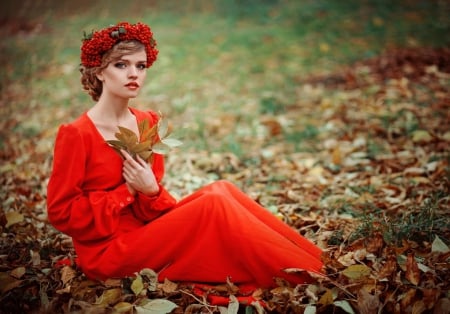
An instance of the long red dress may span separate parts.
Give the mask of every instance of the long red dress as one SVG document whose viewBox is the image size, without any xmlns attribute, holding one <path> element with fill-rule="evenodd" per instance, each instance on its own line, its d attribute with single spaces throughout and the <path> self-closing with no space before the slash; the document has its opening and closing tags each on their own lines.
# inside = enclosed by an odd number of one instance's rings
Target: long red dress
<svg viewBox="0 0 450 314">
<path fill-rule="evenodd" d="M 321 250 L 247 196 L 231 183 L 223 180 L 207 185 L 178 202 L 160 185 L 160 193 L 152 198 L 138 192 L 135 197 L 129 193 L 122 176 L 122 159 L 104 140 L 86 113 L 72 123 L 60 126 L 56 140 L 52 172 L 48 186 L 47 202 L 49 220 L 59 230 L 72 237 L 80 268 L 88 277 L 103 280 L 108 278 L 130 276 L 144 268 L 150 268 L 159 273 L 159 279 L 164 280 L 212 283 L 224 283 L 228 278 L 235 283 L 247 283 L 265 287 L 274 286 L 273 277 L 281 277 L 300 282 L 304 279 L 286 274 L 284 268 L 297 268 L 319 272 L 322 266 L 320 259 Z M 148 118 L 151 124 L 157 122 L 157 116 L 153 111 L 146 112 L 130 108 L 138 122 Z M 152 168 L 159 183 L 164 173 L 163 157 L 156 154 Z"/>
</svg>

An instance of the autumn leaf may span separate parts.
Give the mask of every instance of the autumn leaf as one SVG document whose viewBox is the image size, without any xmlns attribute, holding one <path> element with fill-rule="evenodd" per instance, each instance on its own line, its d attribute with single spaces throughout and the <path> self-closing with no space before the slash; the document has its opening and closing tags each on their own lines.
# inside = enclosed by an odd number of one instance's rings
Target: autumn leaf
<svg viewBox="0 0 450 314">
<path fill-rule="evenodd" d="M 407 255 L 406 266 L 406 271 L 405 275 L 406 279 L 414 285 L 418 285 L 420 280 L 420 271 L 417 263 L 414 257 L 414 254 L 410 253 Z"/>
<path fill-rule="evenodd" d="M 359 264 L 357 265 L 352 265 L 343 270 L 342 273 L 344 275 L 348 278 L 354 280 L 360 280 L 365 278 L 369 276 L 371 272 L 371 269 L 365 265 Z"/>
<path fill-rule="evenodd" d="M 331 289 L 327 289 L 325 293 L 321 296 L 318 302 L 319 304 L 326 305 L 332 304 L 334 299 L 333 293 Z"/>
<path fill-rule="evenodd" d="M 172 312 L 174 309 L 178 307 L 176 304 L 168 300 L 164 299 L 155 299 L 151 300 L 145 300 L 140 304 L 136 306 L 135 307 L 136 313 L 139 314 L 163 314 Z"/>
<path fill-rule="evenodd" d="M 143 278 L 139 275 L 137 275 L 135 279 L 133 281 L 131 285 L 131 289 L 136 296 L 140 295 L 141 293 L 144 289 L 144 285 L 142 279 Z"/>
<path fill-rule="evenodd" d="M 18 267 L 13 270 L 12 270 L 10 275 L 15 278 L 17 279 L 21 279 L 21 277 L 25 274 L 26 270 L 26 268 L 24 267 Z"/>
<path fill-rule="evenodd" d="M 142 121 L 138 124 L 139 136 L 137 135 L 131 130 L 121 126 L 118 126 L 119 132 L 115 133 L 116 140 L 106 140 L 107 143 L 121 155 L 121 150 L 125 150 L 134 158 L 140 157 L 147 162 L 151 162 L 153 153 L 163 154 L 164 155 L 168 153 L 171 149 L 182 145 L 182 142 L 176 139 L 168 137 L 169 136 L 168 127 L 168 123 L 164 120 L 161 117 L 158 122 L 150 128 L 150 122 L 146 119 Z"/>
<path fill-rule="evenodd" d="M 127 302 L 120 302 L 116 304 L 115 304 L 113 308 L 114 308 L 114 313 L 129 313 L 133 310 L 133 306 L 131 303 Z"/>
<path fill-rule="evenodd" d="M 446 253 L 450 251 L 449 247 L 437 236 L 436 236 L 432 244 L 432 252 Z"/>
<path fill-rule="evenodd" d="M 101 296 L 97 298 L 96 304 L 98 305 L 105 306 L 113 305 L 117 303 L 121 298 L 122 294 L 122 289 L 120 288 L 113 288 L 115 289 L 110 289 L 104 290 Z"/>
<path fill-rule="evenodd" d="M 7 228 L 15 224 L 22 222 L 24 219 L 24 215 L 16 211 L 10 211 L 5 214 L 7 222 L 5 226 Z"/>
</svg>

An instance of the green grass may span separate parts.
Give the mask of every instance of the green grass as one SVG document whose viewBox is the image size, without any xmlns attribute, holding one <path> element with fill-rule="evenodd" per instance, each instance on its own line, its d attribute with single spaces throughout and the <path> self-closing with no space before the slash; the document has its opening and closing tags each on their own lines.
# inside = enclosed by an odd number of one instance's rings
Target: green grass
<svg viewBox="0 0 450 314">
<path fill-rule="evenodd" d="M 369 238 L 379 231 L 387 243 L 397 245 L 401 245 L 403 240 L 411 240 L 421 244 L 423 240 L 431 243 L 436 235 L 446 240 L 445 235 L 448 231 L 450 226 L 450 217 L 440 214 L 439 206 L 437 202 L 443 195 L 439 195 L 443 191 L 436 191 L 434 195 L 430 195 L 420 206 L 412 208 L 407 212 L 401 213 L 396 217 L 389 216 L 384 215 L 380 209 L 376 210 L 371 209 L 358 218 L 360 222 L 358 227 L 350 237 L 349 241 L 364 238 Z"/>
<path fill-rule="evenodd" d="M 30 1 L 17 2 L 7 1 L 1 14 L 4 24 L 0 32 L 5 35 L 0 47 L 2 52 L 0 59 L 4 67 L 0 75 L 0 89 L 3 100 L 13 112 L 28 111 L 31 104 L 65 111 L 58 115 L 36 118 L 37 123 L 31 129 L 57 125 L 68 117 L 74 117 L 92 105 L 90 98 L 80 89 L 78 69 L 80 43 L 83 31 L 89 31 L 123 20 L 147 22 L 151 25 L 160 49 L 159 59 L 149 71 L 147 84 L 135 104 L 160 110 L 168 116 L 175 116 L 188 147 L 230 151 L 242 155 L 241 138 L 258 132 L 251 122 L 257 114 L 281 114 L 286 106 L 298 101 L 298 81 L 312 73 L 329 73 L 343 65 L 378 54 L 390 47 L 413 46 L 445 46 L 450 43 L 449 22 L 442 13 L 449 6 L 442 2 L 400 1 L 393 4 L 389 1 L 334 1 L 330 0 L 276 1 L 190 1 L 182 5 L 175 1 L 135 1 L 128 3 L 121 1 L 97 1 L 93 3 L 83 0 L 78 2 L 48 0 L 40 2 Z M 235 125 L 231 125 L 223 143 L 210 142 L 207 129 L 209 120 L 217 119 L 223 111 L 240 116 Z M 303 128 L 287 131 L 284 139 L 297 145 L 304 140 L 314 140 L 319 131 L 315 125 L 307 125 Z M 198 121 L 207 119 L 201 126 Z M 232 132 L 237 128 L 240 134 Z M 16 31 L 25 28 L 26 32 Z"/>
</svg>

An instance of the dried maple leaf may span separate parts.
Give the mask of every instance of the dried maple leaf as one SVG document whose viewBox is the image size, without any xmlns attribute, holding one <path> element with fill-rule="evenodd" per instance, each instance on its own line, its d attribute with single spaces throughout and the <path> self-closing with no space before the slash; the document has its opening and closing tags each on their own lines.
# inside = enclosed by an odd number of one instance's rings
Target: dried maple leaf
<svg viewBox="0 0 450 314">
<path fill-rule="evenodd" d="M 129 129 L 118 125 L 119 132 L 115 133 L 116 140 L 107 140 L 106 142 L 122 156 L 121 150 L 128 152 L 134 159 L 138 156 L 144 160 L 151 163 L 152 161 L 153 153 L 163 154 L 167 154 L 171 148 L 180 146 L 182 142 L 176 139 L 168 137 L 170 134 L 168 124 L 162 117 L 150 128 L 150 122 L 146 119 L 142 121 L 138 124 L 139 136 Z"/>
</svg>

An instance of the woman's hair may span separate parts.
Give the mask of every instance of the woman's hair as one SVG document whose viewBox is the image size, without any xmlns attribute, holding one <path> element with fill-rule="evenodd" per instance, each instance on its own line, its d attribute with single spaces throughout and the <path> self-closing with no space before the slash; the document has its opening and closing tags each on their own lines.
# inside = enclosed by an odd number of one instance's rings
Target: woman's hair
<svg viewBox="0 0 450 314">
<path fill-rule="evenodd" d="M 94 101 L 98 101 L 99 98 L 102 92 L 103 83 L 97 78 L 97 74 L 98 74 L 107 67 L 109 63 L 113 62 L 119 59 L 124 55 L 136 52 L 145 49 L 145 46 L 140 42 L 136 40 L 132 40 L 128 41 L 120 41 L 109 50 L 102 56 L 102 61 L 100 66 L 96 67 L 88 67 L 81 65 L 80 67 L 81 77 L 81 81 L 83 89 L 87 91 Z"/>
</svg>

